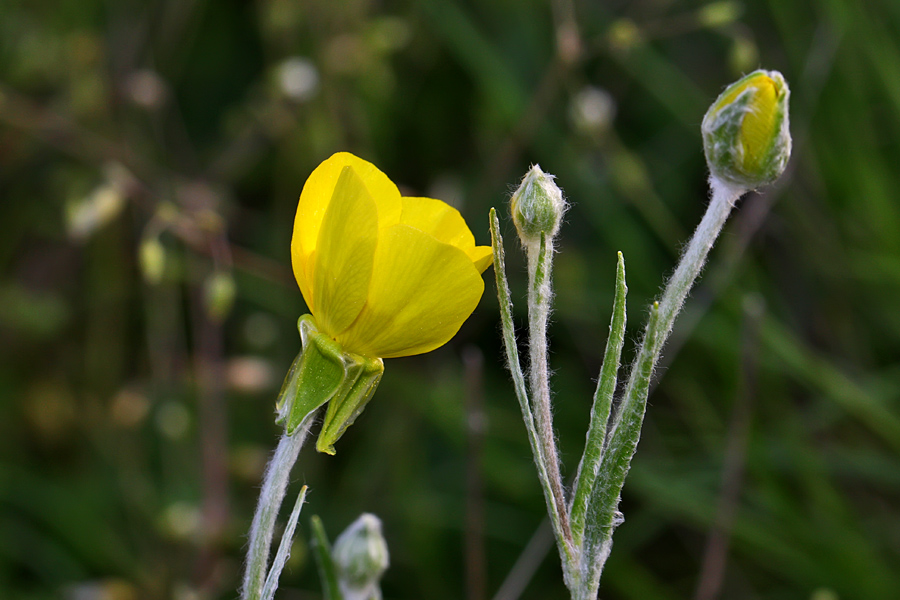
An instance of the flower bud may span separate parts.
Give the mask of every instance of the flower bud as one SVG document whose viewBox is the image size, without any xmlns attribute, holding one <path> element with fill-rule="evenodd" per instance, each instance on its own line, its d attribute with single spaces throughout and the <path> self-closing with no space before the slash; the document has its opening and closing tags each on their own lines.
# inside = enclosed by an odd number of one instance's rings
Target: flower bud
<svg viewBox="0 0 900 600">
<path fill-rule="evenodd" d="M 776 71 L 757 70 L 729 86 L 710 107 L 702 122 L 702 132 L 706 158 L 712 175 L 729 184 L 750 189 L 775 181 L 783 172 L 791 152 L 788 106 L 790 91 L 782 75 Z"/>
<path fill-rule="evenodd" d="M 702 7 L 697 14 L 697 20 L 701 26 L 712 28 L 719 28 L 733 24 L 741 15 L 743 7 L 737 2 L 730 0 L 722 0 L 717 2 L 713 2 Z"/>
<path fill-rule="evenodd" d="M 151 285 L 156 285 L 161 282 L 165 272 L 166 262 L 166 253 L 165 248 L 158 237 L 152 236 L 143 240 L 140 246 L 139 253 L 139 262 L 144 279 Z"/>
<path fill-rule="evenodd" d="M 372 514 L 364 513 L 341 534 L 335 542 L 332 552 L 342 593 L 346 600 L 367 600 L 373 597 L 380 597 L 379 586 L 381 577 L 389 565 L 389 555 L 387 545 L 382 533 L 380 518 Z"/>
<path fill-rule="evenodd" d="M 547 239 L 553 238 L 558 230 L 567 205 L 558 186 L 554 182 L 554 176 L 544 173 L 538 165 L 534 165 L 525 176 L 520 185 L 511 198 L 511 213 L 521 241 L 526 246 L 539 243 L 543 233 Z"/>
<path fill-rule="evenodd" d="M 204 285 L 204 299 L 208 316 L 213 320 L 217 322 L 223 321 L 230 312 L 234 304 L 236 293 L 236 286 L 233 278 L 230 273 L 222 271 L 217 271 L 208 277 Z"/>
</svg>

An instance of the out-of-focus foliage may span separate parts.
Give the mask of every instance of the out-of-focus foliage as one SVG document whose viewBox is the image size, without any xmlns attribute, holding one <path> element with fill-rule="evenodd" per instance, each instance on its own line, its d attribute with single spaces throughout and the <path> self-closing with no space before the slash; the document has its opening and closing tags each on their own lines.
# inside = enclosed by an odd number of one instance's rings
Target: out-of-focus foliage
<svg viewBox="0 0 900 600">
<path fill-rule="evenodd" d="M 409 194 L 431 195 L 457 204 L 484 245 L 489 206 L 500 206 L 532 161 L 557 176 L 572 205 L 560 234 L 553 347 L 558 434 L 569 477 L 583 445 L 592 388 L 607 331 L 617 249 L 628 266 L 631 339 L 704 206 L 705 174 L 699 128 L 704 112 L 726 83 L 760 66 L 782 72 L 791 85 L 794 155 L 781 184 L 742 200 L 669 342 L 621 509 L 625 512 L 600 589 L 604 599 L 664 600 L 706 595 L 721 574 L 721 598 L 900 598 L 900 187 L 900 10 L 895 0 L 657 2 L 414 0 L 400 1 L 4 0 L 0 13 L 0 597 L 21 599 L 235 598 L 243 545 L 263 464 L 276 440 L 273 398 L 299 343 L 295 322 L 305 309 L 289 268 L 289 239 L 297 196 L 310 170 L 335 150 L 348 150 L 376 163 Z M 541 522 L 544 506 L 511 386 L 501 364 L 496 305 L 490 282 L 483 303 L 453 342 L 434 354 L 392 361 L 373 402 L 332 458 L 304 450 L 296 470 L 296 482 L 310 485 L 309 510 L 338 532 L 362 511 L 380 515 L 392 558 L 382 583 L 386 599 L 480 599 L 495 595 Z M 527 586 L 521 598 L 563 598 L 560 567 L 546 536 L 539 533 L 513 583 Z M 320 586 L 305 543 L 297 543 L 279 597 L 320 598 Z M 717 522 L 731 534 L 727 552 L 704 550 Z M 521 257 L 509 247 L 513 294 L 524 293 Z M 747 303 L 766 307 L 760 319 L 747 318 Z"/>
</svg>

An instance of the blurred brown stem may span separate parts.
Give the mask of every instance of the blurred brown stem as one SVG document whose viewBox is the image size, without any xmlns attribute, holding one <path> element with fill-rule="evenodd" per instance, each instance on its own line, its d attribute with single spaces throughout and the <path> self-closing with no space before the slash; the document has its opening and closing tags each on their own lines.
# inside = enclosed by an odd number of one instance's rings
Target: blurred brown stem
<svg viewBox="0 0 900 600">
<path fill-rule="evenodd" d="M 202 496 L 201 516 L 203 529 L 203 543 L 196 567 L 195 575 L 199 585 L 212 591 L 215 584 L 212 579 L 218 559 L 219 547 L 229 516 L 227 458 L 228 453 L 226 408 L 224 384 L 225 374 L 222 322 L 209 314 L 204 299 L 203 278 L 198 276 L 199 284 L 194 287 L 193 302 L 194 360 L 197 383 L 198 415 L 201 458 Z M 223 250 L 224 236 L 217 236 L 209 241 L 210 251 L 217 263 L 230 260 Z"/>
<path fill-rule="evenodd" d="M 727 444 L 721 482 L 721 492 L 713 525 L 708 534 L 702 565 L 694 600 L 713 600 L 719 596 L 725 572 L 730 536 L 737 510 L 744 473 L 755 389 L 759 342 L 759 332 L 763 309 L 762 299 L 752 296 L 745 299 L 744 328 L 738 388 L 727 435 Z"/>
<path fill-rule="evenodd" d="M 495 596 L 492 600 L 518 600 L 533 577 L 535 573 L 552 548 L 554 541 L 553 533 L 548 519 L 544 518 L 534 533 L 515 563 Z"/>
<path fill-rule="evenodd" d="M 483 600 L 486 596 L 486 558 L 484 544 L 484 502 L 481 466 L 486 420 L 483 404 L 483 353 L 476 347 L 471 345 L 464 348 L 462 354 L 465 376 L 467 436 L 466 472 L 465 566 L 466 570 L 466 600 Z"/>
</svg>

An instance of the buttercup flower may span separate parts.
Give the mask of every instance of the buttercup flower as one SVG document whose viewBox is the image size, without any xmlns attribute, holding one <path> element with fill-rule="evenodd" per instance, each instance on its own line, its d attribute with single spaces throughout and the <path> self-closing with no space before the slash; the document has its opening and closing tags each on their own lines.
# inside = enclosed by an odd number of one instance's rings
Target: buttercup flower
<svg viewBox="0 0 900 600">
<path fill-rule="evenodd" d="M 347 351 L 369 357 L 392 358 L 428 352 L 448 342 L 477 305 L 485 287 L 480 275 L 491 262 L 491 247 L 476 247 L 473 236 L 459 212 L 439 199 L 401 197 L 397 187 L 375 166 L 349 153 L 337 153 L 314 170 L 304 186 L 297 209 L 291 247 L 293 269 L 297 282 L 319 328 Z"/>
<path fill-rule="evenodd" d="M 321 451 L 331 451 L 330 440 L 322 441 L 326 428 L 335 440 L 359 413 L 380 379 L 381 359 L 426 353 L 448 342 L 475 308 L 484 290 L 481 274 L 493 260 L 489 246 L 476 246 L 472 234 L 459 212 L 439 199 L 402 197 L 396 185 L 373 165 L 349 153 L 337 153 L 322 163 L 309 177 L 299 199 L 291 246 L 293 271 L 313 320 L 300 320 L 305 354 L 313 346 L 326 362 L 342 361 L 344 379 L 304 400 L 312 386 L 291 384 L 290 374 L 285 387 L 295 387 L 299 398 L 279 401 L 282 419 L 288 411 L 288 432 L 319 405 L 361 385 L 363 390 L 341 411 L 339 401 L 330 403 L 319 445 Z M 302 354 L 292 371 L 304 371 Z M 364 379 L 367 372 L 375 382 Z"/>
</svg>

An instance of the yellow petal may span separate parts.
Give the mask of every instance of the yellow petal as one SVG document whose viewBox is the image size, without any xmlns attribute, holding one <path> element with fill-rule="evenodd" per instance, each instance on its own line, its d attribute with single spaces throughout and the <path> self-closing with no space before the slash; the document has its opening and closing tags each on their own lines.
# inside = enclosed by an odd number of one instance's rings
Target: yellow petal
<svg viewBox="0 0 900 600">
<path fill-rule="evenodd" d="M 334 188 L 333 196 L 322 221 L 316 245 L 313 274 L 313 287 L 316 307 L 313 313 L 321 330 L 333 336 L 345 329 L 356 319 L 366 302 L 371 278 L 378 234 L 378 218 L 376 205 L 354 168 L 349 166 L 344 166 Z"/>
<path fill-rule="evenodd" d="M 345 350 L 371 357 L 391 358 L 428 352 L 446 343 L 458 330 L 474 309 L 482 295 L 484 284 L 471 259 L 461 249 L 439 241 L 431 235 L 405 224 L 398 224 L 381 232 L 378 241 L 367 303 L 354 324 L 337 338 Z"/>
<path fill-rule="evenodd" d="M 492 263 L 493 259 L 492 248 L 489 246 L 476 246 L 466 251 L 468 256 L 473 262 L 475 267 L 479 273 L 483 273 Z"/>
<path fill-rule="evenodd" d="M 465 251 L 475 265 L 479 272 L 483 272 L 491 263 L 492 259 L 491 247 L 487 246 L 476 247 L 474 237 L 458 210 L 439 200 L 425 198 L 403 197 L 403 211 L 401 216 L 400 223 L 409 225 L 434 236 L 439 240 L 457 247 Z"/>
<path fill-rule="evenodd" d="M 292 263 L 295 277 L 310 310 L 314 311 L 315 300 L 312 285 L 313 257 L 323 219 L 330 203 L 339 177 L 344 167 L 351 166 L 377 205 L 379 226 L 383 228 L 399 222 L 401 210 L 400 193 L 392 181 L 372 164 L 349 153 L 335 153 L 315 169 L 305 183 L 298 204 L 291 243 Z"/>
<path fill-rule="evenodd" d="M 474 237 L 458 210 L 442 201 L 430 198 L 408 197 L 403 197 L 400 223 L 408 225 L 430 234 L 439 240 L 465 250 L 475 246 Z"/>
</svg>

